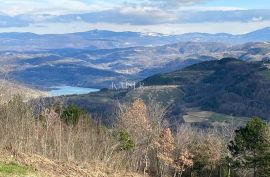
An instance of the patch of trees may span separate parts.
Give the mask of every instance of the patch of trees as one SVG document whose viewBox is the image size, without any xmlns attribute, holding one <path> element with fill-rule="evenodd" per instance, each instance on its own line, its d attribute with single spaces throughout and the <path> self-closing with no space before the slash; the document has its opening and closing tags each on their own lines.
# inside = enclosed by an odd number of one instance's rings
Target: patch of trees
<svg viewBox="0 0 270 177">
<path fill-rule="evenodd" d="M 129 148 L 121 149 L 127 152 L 127 167 L 136 170 L 143 172 L 148 175 L 153 176 L 166 177 L 164 176 L 193 177 L 240 177 L 244 176 L 251 177 L 265 177 L 270 175 L 270 127 L 262 120 L 258 118 L 252 118 L 246 125 L 235 130 L 226 128 L 227 132 L 225 131 L 213 129 L 205 130 L 198 129 L 185 125 L 179 126 L 176 132 L 172 132 L 167 123 L 160 119 L 154 119 L 142 100 L 136 100 L 121 114 L 116 131 L 124 132 L 129 141 L 124 141 Z M 129 145 L 132 140 L 132 146 Z"/>
<path fill-rule="evenodd" d="M 0 149 L 10 151 L 14 154 L 22 153 L 35 154 L 43 156 L 60 161 L 66 161 L 78 163 L 98 163 L 102 166 L 110 167 L 116 171 L 120 170 L 129 171 L 140 173 L 145 176 L 162 177 L 255 177 L 266 177 L 270 175 L 270 129 L 268 124 L 259 118 L 252 118 L 244 127 L 236 127 L 232 124 L 226 123 L 221 128 L 201 129 L 192 127 L 186 124 L 179 125 L 176 129 L 172 130 L 170 125 L 164 117 L 166 114 L 166 110 L 156 102 L 146 105 L 141 99 L 137 99 L 129 105 L 121 105 L 117 114 L 117 120 L 112 128 L 107 128 L 92 121 L 90 116 L 76 106 L 72 105 L 67 107 L 59 105 L 43 108 L 38 115 L 33 113 L 31 106 L 24 102 L 18 96 L 16 98 L 0 106 Z"/>
</svg>

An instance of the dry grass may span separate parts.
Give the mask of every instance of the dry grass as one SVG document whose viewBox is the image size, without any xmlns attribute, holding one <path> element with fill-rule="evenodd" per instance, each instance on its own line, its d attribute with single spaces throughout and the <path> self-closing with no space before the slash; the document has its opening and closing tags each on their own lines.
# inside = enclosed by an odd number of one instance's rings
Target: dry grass
<svg viewBox="0 0 270 177">
<path fill-rule="evenodd" d="M 84 163 L 66 162 L 54 160 L 49 159 L 39 155 L 31 154 L 19 153 L 15 153 L 5 150 L 0 152 L 0 162 L 4 162 L 6 164 L 14 164 L 15 161 L 18 167 L 25 167 L 26 170 L 28 170 L 27 174 L 16 174 L 19 176 L 47 177 L 106 177 L 141 177 L 141 175 L 135 173 L 131 173 L 124 171 L 119 171 L 117 172 L 113 169 L 111 169 L 99 163 Z M 1 172 L 0 175 L 1 177 Z"/>
<path fill-rule="evenodd" d="M 30 106 L 22 101 L 20 97 L 16 97 L 16 98 L 0 107 L 0 149 L 4 149 L 10 151 L 20 163 L 29 165 L 34 164 L 34 167 L 40 169 L 44 169 L 48 171 L 54 170 L 57 175 L 54 176 L 65 176 L 69 174 L 72 176 L 85 176 L 94 170 L 90 168 L 98 167 L 100 169 L 94 169 L 103 173 L 108 169 L 113 169 L 115 175 L 116 174 L 125 170 L 125 158 L 126 152 L 119 151 L 118 147 L 119 143 L 113 134 L 113 131 L 92 122 L 89 117 L 82 117 L 76 125 L 68 125 L 63 122 L 59 114 L 52 109 L 44 109 L 39 115 L 34 115 Z M 78 164 L 87 164 L 87 167 L 78 166 Z M 43 163 L 48 165 L 48 169 L 42 166 Z M 78 173 L 73 173 L 75 169 L 79 171 Z M 96 175 L 99 176 L 107 176 L 105 175 Z M 77 174 L 80 172 L 82 175 Z M 54 159 L 52 161 L 48 159 Z"/>
<path fill-rule="evenodd" d="M 48 96 L 48 95 L 45 91 L 41 91 L 17 84 L 11 82 L 6 80 L 1 80 L 0 78 L 0 101 L 3 102 L 7 102 L 15 95 L 22 95 L 23 100 L 26 101 L 37 98 Z"/>
</svg>

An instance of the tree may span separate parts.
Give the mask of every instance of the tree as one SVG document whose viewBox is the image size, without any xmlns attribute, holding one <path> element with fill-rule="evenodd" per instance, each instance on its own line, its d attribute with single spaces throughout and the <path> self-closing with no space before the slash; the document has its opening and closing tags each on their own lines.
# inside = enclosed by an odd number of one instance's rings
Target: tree
<svg viewBox="0 0 270 177">
<path fill-rule="evenodd" d="M 209 130 L 207 131 L 203 131 L 193 130 L 194 134 L 191 134 L 190 140 L 190 144 L 186 147 L 190 152 L 193 156 L 192 161 L 193 159 L 193 163 L 191 171 L 192 174 L 198 176 L 206 176 L 210 177 L 215 176 L 220 172 L 220 168 L 219 170 L 221 160 L 224 153 L 224 143 L 222 138 L 217 134 Z"/>
<path fill-rule="evenodd" d="M 145 138 L 146 136 L 151 130 L 150 124 L 147 111 L 147 107 L 142 99 L 136 99 L 135 101 L 124 110 L 121 113 L 120 117 L 118 121 L 118 128 L 126 131 L 131 134 L 132 138 L 134 139 L 136 144 L 140 144 Z"/>
<path fill-rule="evenodd" d="M 62 115 L 61 113 L 61 118 L 66 124 L 71 125 L 76 125 L 78 123 L 79 119 L 86 115 L 86 114 L 82 109 L 77 106 L 73 104 L 71 105 L 70 105 L 64 109 Z"/>
<path fill-rule="evenodd" d="M 143 168 L 145 174 L 149 166 L 149 152 L 152 140 L 151 131 L 152 133 L 151 125 L 149 120 L 147 107 L 142 99 L 137 99 L 128 106 L 123 105 L 120 107 L 120 111 L 118 120 L 116 126 L 119 132 L 126 132 L 122 135 L 122 139 L 117 139 L 122 143 L 123 143 L 129 147 L 128 149 L 133 151 L 129 153 L 129 157 L 130 161 L 136 161 L 131 164 L 135 164 L 134 169 L 138 170 Z"/>
<path fill-rule="evenodd" d="M 185 150 L 179 154 L 177 159 L 174 160 L 174 162 L 173 166 L 175 170 L 174 177 L 178 174 L 179 177 L 181 177 L 183 172 L 184 172 L 186 168 L 187 170 L 187 168 L 192 167 L 193 163 L 193 156 L 189 151 L 189 150 L 185 149 L 187 150 Z"/>
<path fill-rule="evenodd" d="M 120 150 L 124 150 L 127 151 L 133 149 L 135 145 L 132 139 L 131 140 L 131 136 L 126 132 L 121 130 L 122 131 L 119 131 L 117 136 L 118 138 L 119 143 L 120 141 Z"/>
<path fill-rule="evenodd" d="M 269 134 L 270 130 L 266 123 L 259 118 L 254 117 L 250 120 L 245 127 L 239 129 L 235 131 L 236 134 L 233 142 L 232 140 L 229 145 L 229 149 L 231 153 L 234 160 L 234 164 L 238 167 L 252 169 L 253 173 L 253 177 L 257 177 L 258 176 L 262 177 L 270 175 L 270 160 L 269 156 L 270 144 Z"/>
<path fill-rule="evenodd" d="M 174 161 L 173 156 L 173 152 L 175 149 L 175 147 L 174 138 L 170 129 L 168 128 L 167 128 L 162 131 L 158 140 L 155 144 L 156 144 L 157 152 L 157 158 L 160 160 L 159 175 L 162 177 L 164 174 L 165 167 L 169 167 L 172 166 Z"/>
</svg>

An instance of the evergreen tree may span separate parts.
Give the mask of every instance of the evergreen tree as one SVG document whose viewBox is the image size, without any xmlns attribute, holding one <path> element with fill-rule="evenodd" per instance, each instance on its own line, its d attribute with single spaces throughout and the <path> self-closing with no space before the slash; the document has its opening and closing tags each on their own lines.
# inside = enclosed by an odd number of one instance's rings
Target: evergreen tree
<svg viewBox="0 0 270 177">
<path fill-rule="evenodd" d="M 236 135 L 234 141 L 230 142 L 229 149 L 230 150 L 236 166 L 241 168 L 252 169 L 253 173 L 253 177 L 265 177 L 270 175 L 270 159 L 269 152 L 270 148 L 269 129 L 268 125 L 259 118 L 253 118 L 247 123 L 246 127 L 241 128 L 235 131 Z"/>
<path fill-rule="evenodd" d="M 64 109 L 62 114 L 61 117 L 64 122 L 69 125 L 76 125 L 78 122 L 80 118 L 84 118 L 86 115 L 86 113 L 82 109 L 77 106 L 73 104 L 71 105 L 70 105 Z"/>
</svg>

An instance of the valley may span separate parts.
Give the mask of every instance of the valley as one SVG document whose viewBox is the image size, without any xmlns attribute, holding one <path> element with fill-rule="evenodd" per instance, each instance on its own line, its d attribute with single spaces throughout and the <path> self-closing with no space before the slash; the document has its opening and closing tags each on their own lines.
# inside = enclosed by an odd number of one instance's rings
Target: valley
<svg viewBox="0 0 270 177">
<path fill-rule="evenodd" d="M 267 62 L 247 62 L 231 58 L 226 58 L 219 60 L 207 61 L 187 67 L 186 68 L 163 74 L 158 74 L 145 79 L 138 83 L 135 89 L 131 89 L 110 90 L 104 89 L 99 92 L 82 95 L 78 95 L 63 97 L 70 103 L 74 103 L 94 114 L 101 116 L 106 124 L 111 123 L 107 120 L 115 120 L 111 113 L 118 109 L 118 104 L 126 104 L 137 98 L 141 98 L 147 103 L 155 102 L 160 104 L 167 109 L 167 118 L 171 121 L 173 125 L 183 122 L 198 123 L 210 123 L 214 122 L 227 121 L 232 117 L 239 122 L 249 119 L 246 117 L 259 116 L 265 119 L 269 119 L 269 99 L 268 95 L 270 83 L 269 77 L 270 71 L 267 67 Z M 194 121 L 194 115 L 202 115 L 197 117 Z"/>
<path fill-rule="evenodd" d="M 117 83 L 130 81 L 131 82 L 137 82 L 154 74 L 168 72 L 186 67 L 196 63 L 230 57 L 238 58 L 244 61 L 252 62 L 257 61 L 268 61 L 270 58 L 270 43 L 250 43 L 233 46 L 221 43 L 197 42 L 184 42 L 182 43 L 170 44 L 162 46 L 152 47 L 137 47 L 127 48 L 105 49 L 94 50 L 80 49 L 62 49 L 31 52 L 1 52 L 0 55 L 1 58 L 0 63 L 3 69 L 6 68 L 2 73 L 8 73 L 9 77 L 17 81 L 21 82 L 30 86 L 45 89 L 49 87 L 59 85 L 101 88 L 107 88 L 111 87 L 112 82 Z"/>
<path fill-rule="evenodd" d="M 17 40 L 16 45 L 25 40 L 26 45 L 32 45 L 31 41 L 40 43 L 37 45 L 33 43 L 37 48 L 30 47 L 20 50 L 13 46 L 11 50 L 3 49 L 0 53 L 1 75 L 32 88 L 48 91 L 50 96 L 57 96 L 66 95 L 67 102 L 75 103 L 91 113 L 100 114 L 106 124 L 111 123 L 111 115 L 117 108 L 117 102 L 124 103 L 130 102 L 136 98 L 142 98 L 146 101 L 153 100 L 168 108 L 168 115 L 172 122 L 191 122 L 185 118 L 194 116 L 192 112 L 209 111 L 237 117 L 248 117 L 256 115 L 266 118 L 268 114 L 266 97 L 262 99 L 259 95 L 266 92 L 270 54 L 270 42 L 257 41 L 251 37 L 270 34 L 269 27 L 241 36 L 232 36 L 223 34 L 223 38 L 239 39 L 239 42 L 230 42 L 221 39 L 221 34 L 212 35 L 208 34 L 185 34 L 178 36 L 151 35 L 129 32 L 114 32 L 93 30 L 89 32 L 60 35 L 43 36 L 30 34 L 1 34 L 0 39 L 11 38 Z M 242 61 L 227 65 L 223 58 L 236 58 Z M 40 41 L 55 39 L 59 42 L 46 48 L 46 43 Z M 109 40 L 115 40 L 128 46 L 109 44 Z M 107 46 L 96 42 L 96 39 L 102 39 Z M 60 42 L 66 42 L 73 46 L 65 46 Z M 132 86 L 137 83 L 136 89 L 127 88 Z M 253 95 L 248 95 L 254 92 L 254 88 L 259 90 Z M 252 41 L 244 40 L 240 43 L 240 39 L 249 39 Z M 28 41 L 28 37 L 37 39 Z M 91 47 L 91 43 L 96 43 L 95 47 Z M 188 111 L 196 107 L 197 111 Z M 78 44 L 74 41 L 79 41 L 84 44 Z M 255 71 L 257 75 L 249 75 Z M 238 82 L 238 86 L 231 86 Z M 202 40 L 197 40 L 199 35 Z M 226 78 L 220 78 L 219 74 Z M 204 119 L 208 120 L 211 115 Z M 148 46 L 147 42 L 153 44 Z M 211 90 L 211 94 L 207 94 Z"/>
<path fill-rule="evenodd" d="M 270 7 L 269 0 L 137 0 L 1 0 L 0 7 L 0 177 L 270 177 Z"/>
</svg>

